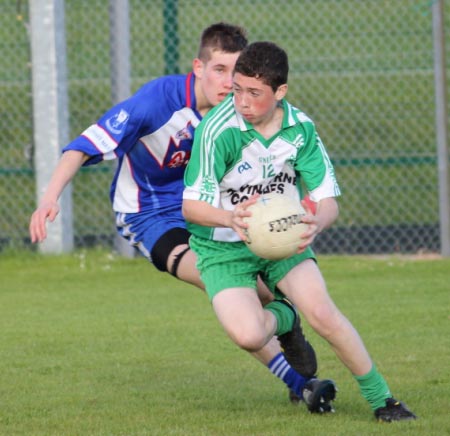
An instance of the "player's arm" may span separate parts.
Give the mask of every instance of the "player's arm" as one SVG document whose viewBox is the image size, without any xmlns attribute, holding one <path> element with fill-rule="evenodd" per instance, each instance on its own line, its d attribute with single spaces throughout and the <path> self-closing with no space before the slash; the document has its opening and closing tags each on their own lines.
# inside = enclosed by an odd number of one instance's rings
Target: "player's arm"
<svg viewBox="0 0 450 436">
<path fill-rule="evenodd" d="M 248 228 L 248 224 L 243 221 L 243 218 L 252 214 L 245 209 L 250 205 L 256 202 L 257 194 L 250 199 L 237 205 L 232 211 L 226 210 L 221 208 L 217 208 L 204 201 L 198 200 L 184 199 L 183 202 L 182 211 L 186 221 L 208 227 L 228 227 L 236 231 L 242 240 L 245 240 L 245 234 L 243 233 L 243 229 Z"/>
<path fill-rule="evenodd" d="M 204 226 L 211 227 L 232 227 L 232 212 L 217 208 L 204 201 L 184 199 L 183 201 L 182 210 L 184 216 L 187 221 Z"/>
<path fill-rule="evenodd" d="M 334 197 L 331 197 L 320 200 L 316 205 L 316 210 L 314 214 L 307 214 L 305 218 L 301 220 L 305 222 L 310 222 L 314 224 L 316 228 L 315 230 L 316 234 L 317 234 L 330 227 L 334 223 L 338 216 L 339 212 L 338 203 Z"/>
<path fill-rule="evenodd" d="M 72 179 L 86 160 L 90 157 L 82 152 L 74 150 L 67 150 L 61 157 L 53 173 L 47 188 L 37 208 L 33 213 L 30 220 L 29 229 L 31 240 L 34 243 L 43 241 L 47 237 L 46 224 L 47 219 L 52 222 L 56 217 L 59 212 L 58 200 L 65 187 Z"/>
</svg>

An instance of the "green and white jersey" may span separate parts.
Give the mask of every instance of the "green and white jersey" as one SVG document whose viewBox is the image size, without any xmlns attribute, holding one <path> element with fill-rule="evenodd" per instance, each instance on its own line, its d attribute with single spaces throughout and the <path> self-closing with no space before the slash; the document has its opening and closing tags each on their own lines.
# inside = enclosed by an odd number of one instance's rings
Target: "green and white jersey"
<svg viewBox="0 0 450 436">
<path fill-rule="evenodd" d="M 191 157 L 185 172 L 185 189 L 183 195 L 184 199 L 205 201 L 214 206 L 228 210 L 233 210 L 237 204 L 257 193 L 275 192 L 290 195 L 294 201 L 300 201 L 301 193 L 301 179 L 305 185 L 313 201 L 340 195 L 333 167 L 312 120 L 285 100 L 281 101 L 284 112 L 281 130 L 269 139 L 265 139 L 235 110 L 233 98 L 231 94 L 220 104 L 210 111 L 197 127 Z M 240 240 L 237 234 L 230 228 L 211 228 L 188 223 L 188 228 L 191 233 L 203 238 L 231 242 Z"/>
</svg>

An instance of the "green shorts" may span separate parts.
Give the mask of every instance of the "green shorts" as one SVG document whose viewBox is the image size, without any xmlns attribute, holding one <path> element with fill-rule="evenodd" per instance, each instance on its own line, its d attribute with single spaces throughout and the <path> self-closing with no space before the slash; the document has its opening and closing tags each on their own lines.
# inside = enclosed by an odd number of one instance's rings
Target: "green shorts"
<svg viewBox="0 0 450 436">
<path fill-rule="evenodd" d="M 259 274 L 264 282 L 274 294 L 277 283 L 296 265 L 309 258 L 315 259 L 314 251 L 309 247 L 304 253 L 294 255 L 288 258 L 276 261 L 263 259 L 253 254 L 247 247 L 244 242 L 222 242 L 209 240 L 191 235 L 189 243 L 192 249 L 197 255 L 197 267 L 205 285 L 207 294 L 210 300 L 218 293 L 224 289 L 240 287 L 246 287 L 256 289 L 257 278 Z"/>
</svg>

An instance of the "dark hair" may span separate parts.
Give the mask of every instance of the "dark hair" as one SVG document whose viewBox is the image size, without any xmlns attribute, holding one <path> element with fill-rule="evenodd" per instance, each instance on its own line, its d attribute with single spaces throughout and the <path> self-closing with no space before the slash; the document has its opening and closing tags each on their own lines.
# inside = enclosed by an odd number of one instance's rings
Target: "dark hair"
<svg viewBox="0 0 450 436">
<path fill-rule="evenodd" d="M 287 83 L 289 67 L 287 54 L 282 48 L 271 42 L 261 41 L 252 43 L 245 48 L 240 55 L 235 65 L 234 71 L 248 77 L 254 77 L 263 81 L 264 83 L 272 88 L 275 93 L 279 86 Z"/>
<path fill-rule="evenodd" d="M 242 51 L 246 47 L 248 42 L 245 29 L 241 27 L 222 22 L 220 22 L 212 25 L 205 29 L 202 34 L 198 53 L 198 57 L 203 61 L 208 61 L 211 57 L 211 51 L 222 51 L 228 53 L 234 53 Z"/>
</svg>

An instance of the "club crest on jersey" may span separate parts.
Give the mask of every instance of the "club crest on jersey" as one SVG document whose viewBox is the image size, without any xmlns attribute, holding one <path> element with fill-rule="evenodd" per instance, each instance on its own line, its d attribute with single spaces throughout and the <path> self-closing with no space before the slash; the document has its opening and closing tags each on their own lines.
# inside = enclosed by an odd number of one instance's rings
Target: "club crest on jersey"
<svg viewBox="0 0 450 436">
<path fill-rule="evenodd" d="M 122 109 L 118 113 L 114 115 L 106 121 L 106 126 L 112 133 L 117 134 L 115 135 L 120 134 L 123 130 L 129 118 L 129 113 Z"/>
<path fill-rule="evenodd" d="M 175 138 L 179 140 L 192 139 L 192 135 L 189 130 L 188 127 L 188 126 L 185 127 L 177 132 L 176 131 Z"/>
</svg>

